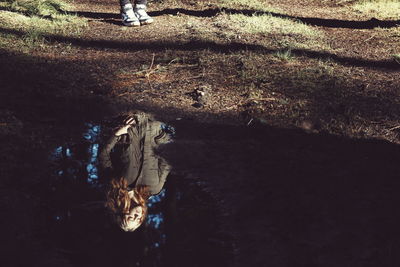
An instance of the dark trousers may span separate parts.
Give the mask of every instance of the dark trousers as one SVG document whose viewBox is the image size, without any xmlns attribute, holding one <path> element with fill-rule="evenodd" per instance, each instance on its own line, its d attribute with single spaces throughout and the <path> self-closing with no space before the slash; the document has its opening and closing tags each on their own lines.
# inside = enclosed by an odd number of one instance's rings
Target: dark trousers
<svg viewBox="0 0 400 267">
<path fill-rule="evenodd" d="M 132 3 L 133 5 L 138 4 L 142 4 L 147 5 L 147 0 L 133 0 Z M 130 3 L 132 2 L 129 0 L 118 0 L 120 1 L 120 5 L 123 6 Z"/>
</svg>

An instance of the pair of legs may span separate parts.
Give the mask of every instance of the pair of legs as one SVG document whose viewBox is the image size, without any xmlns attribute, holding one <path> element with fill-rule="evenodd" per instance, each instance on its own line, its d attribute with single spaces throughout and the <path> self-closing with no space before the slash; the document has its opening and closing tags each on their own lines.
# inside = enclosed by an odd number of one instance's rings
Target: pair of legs
<svg viewBox="0 0 400 267">
<path fill-rule="evenodd" d="M 122 23 L 126 26 L 138 26 L 152 23 L 153 19 L 147 14 L 146 10 L 147 0 L 134 0 L 133 6 L 130 0 L 119 0 L 120 2 L 121 9 Z"/>
</svg>

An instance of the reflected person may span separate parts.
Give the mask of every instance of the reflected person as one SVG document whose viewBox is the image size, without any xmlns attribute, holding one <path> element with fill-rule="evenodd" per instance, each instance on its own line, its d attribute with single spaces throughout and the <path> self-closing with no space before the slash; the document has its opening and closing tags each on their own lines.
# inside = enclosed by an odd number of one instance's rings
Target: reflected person
<svg viewBox="0 0 400 267">
<path fill-rule="evenodd" d="M 154 154 L 154 149 L 161 144 L 171 142 L 171 136 L 167 133 L 165 124 L 155 120 L 151 119 L 149 115 L 145 113 L 138 112 L 130 116 L 124 121 L 124 125 L 117 130 L 109 139 L 107 143 L 102 149 L 99 156 L 100 165 L 109 180 L 109 186 L 107 192 L 106 206 L 110 211 L 115 222 L 125 231 L 134 231 L 142 224 L 146 217 L 147 213 L 147 207 L 146 203 L 150 196 L 158 194 L 162 189 L 171 168 L 163 158 L 159 157 Z"/>
</svg>

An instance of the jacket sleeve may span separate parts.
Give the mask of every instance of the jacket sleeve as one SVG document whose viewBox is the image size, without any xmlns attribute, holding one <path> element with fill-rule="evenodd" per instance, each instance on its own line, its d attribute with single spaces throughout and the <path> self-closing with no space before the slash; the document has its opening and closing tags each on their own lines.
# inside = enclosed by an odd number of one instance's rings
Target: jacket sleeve
<svg viewBox="0 0 400 267">
<path fill-rule="evenodd" d="M 171 166 L 167 163 L 165 159 L 161 158 L 159 158 L 159 176 L 161 188 L 162 188 L 166 181 L 166 179 L 171 170 Z"/>
<path fill-rule="evenodd" d="M 155 144 L 157 145 L 164 144 L 168 143 L 172 141 L 171 135 L 166 132 L 164 128 L 167 128 L 166 124 L 158 123 L 156 129 L 157 129 L 155 138 L 154 139 Z"/>
<path fill-rule="evenodd" d="M 164 158 L 160 157 L 158 157 L 158 173 L 160 189 L 161 190 L 166 181 L 166 179 L 168 175 L 171 170 L 171 167 Z M 156 128 L 157 130 L 156 132 L 157 134 L 154 140 L 157 146 L 159 145 L 168 143 L 172 141 L 171 136 L 170 134 L 169 134 L 165 131 L 166 125 L 162 123 L 158 123 Z"/>
<path fill-rule="evenodd" d="M 112 150 L 118 141 L 119 141 L 120 137 L 118 136 L 113 135 L 113 136 L 109 138 L 108 142 L 106 144 L 101 150 L 99 156 L 99 161 L 101 169 L 105 170 L 109 169 L 113 169 L 112 168 L 111 156 L 110 155 Z"/>
<path fill-rule="evenodd" d="M 158 183 L 152 186 L 150 186 L 150 193 L 153 195 L 159 194 L 160 192 L 163 188 L 166 181 L 166 179 L 169 173 L 170 173 L 171 167 L 164 159 L 160 158 L 158 160 Z"/>
<path fill-rule="evenodd" d="M 159 145 L 168 142 L 169 137 L 161 127 L 161 123 L 156 121 L 152 121 L 148 126 L 146 132 L 144 152 L 143 173 L 144 178 L 145 182 L 150 188 L 150 193 L 153 195 L 158 194 L 162 189 L 169 173 L 171 168 L 169 164 L 162 158 L 156 155 L 154 149 Z"/>
</svg>

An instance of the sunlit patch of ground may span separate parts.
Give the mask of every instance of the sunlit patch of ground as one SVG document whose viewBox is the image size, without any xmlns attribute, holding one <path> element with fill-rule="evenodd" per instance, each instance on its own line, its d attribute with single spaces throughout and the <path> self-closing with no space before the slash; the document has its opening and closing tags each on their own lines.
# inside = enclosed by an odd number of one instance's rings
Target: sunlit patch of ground
<svg viewBox="0 0 400 267">
<path fill-rule="evenodd" d="M 0 23 L 5 31 L 15 32 L 21 36 L 21 38 L 12 38 L 12 35 L 4 36 L 0 42 L 6 43 L 15 48 L 24 50 L 24 51 L 35 48 L 44 48 L 47 46 L 45 42 L 45 35 L 62 35 L 79 36 L 82 30 L 87 27 L 87 21 L 86 19 L 64 13 L 60 8 L 68 8 L 68 5 L 64 5 L 63 2 L 39 1 L 35 6 L 33 2 L 27 1 L 16 1 L 12 2 L 0 2 L 0 6 L 5 10 L 0 10 Z"/>
<path fill-rule="evenodd" d="M 377 28 L 375 34 L 372 34 L 370 38 L 373 39 L 375 43 L 379 42 L 386 50 L 387 58 L 391 58 L 395 55 L 400 53 L 400 26 L 393 28 L 387 29 Z M 376 55 L 378 55 L 382 52 L 377 50 Z M 381 50 L 379 46 L 375 48 Z"/>
<path fill-rule="evenodd" d="M 208 20 L 192 17 L 188 17 L 186 21 L 183 25 L 186 28 L 192 39 L 220 43 L 227 43 L 231 42 L 256 44 L 264 46 L 268 49 L 292 49 L 329 50 L 330 47 L 323 32 L 315 28 L 295 20 L 281 18 L 271 15 L 251 15 L 222 13 Z"/>
<path fill-rule="evenodd" d="M 326 43 L 324 41 L 324 33 L 310 26 L 294 20 L 281 18 L 270 15 L 258 15 L 248 16 L 240 14 L 228 14 L 221 16 L 221 23 L 227 26 L 227 28 L 240 34 L 249 34 L 254 35 L 254 39 L 267 43 L 273 47 L 288 48 L 325 49 L 328 48 Z"/>
<path fill-rule="evenodd" d="M 282 12 L 282 10 L 271 5 L 266 2 L 268 1 L 258 0 L 251 1 L 243 0 L 221 0 L 219 5 L 222 7 L 230 8 L 235 9 L 245 8 L 257 11 L 270 12 Z"/>
<path fill-rule="evenodd" d="M 394 54 L 393 56 L 397 63 L 398 62 L 400 65 L 400 54 Z"/>
<path fill-rule="evenodd" d="M 165 109 L 176 108 L 185 109 L 187 117 L 195 117 L 200 120 L 206 119 L 205 115 L 211 113 L 220 116 L 225 114 L 234 112 L 240 104 L 242 97 L 236 95 L 241 86 L 234 87 L 234 82 L 235 74 L 226 76 L 226 72 L 222 73 L 218 62 L 211 67 L 205 60 L 213 57 L 214 53 L 205 51 L 199 53 L 190 59 L 173 58 L 170 60 L 165 60 L 159 56 L 154 58 L 149 64 L 143 65 L 138 69 L 121 69 L 115 73 L 116 78 L 112 83 L 112 96 L 119 97 L 137 103 L 147 103 L 151 98 L 151 104 Z M 193 98 L 193 92 L 203 86 L 210 88 L 207 100 L 203 108 L 199 109 L 194 106 L 196 102 Z M 229 68 L 224 71 L 231 71 Z M 225 80 L 221 83 L 221 79 Z"/>
<path fill-rule="evenodd" d="M 400 2 L 397 0 L 361 0 L 354 4 L 352 8 L 363 14 L 377 18 L 382 19 L 400 19 Z"/>
</svg>

